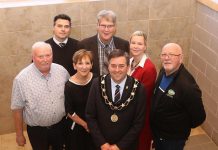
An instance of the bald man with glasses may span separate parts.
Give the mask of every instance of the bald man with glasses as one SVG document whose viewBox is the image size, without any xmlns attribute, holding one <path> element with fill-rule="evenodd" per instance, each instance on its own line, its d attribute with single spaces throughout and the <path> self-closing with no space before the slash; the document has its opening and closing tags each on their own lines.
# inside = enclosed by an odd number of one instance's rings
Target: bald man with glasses
<svg viewBox="0 0 218 150">
<path fill-rule="evenodd" d="M 161 62 L 162 64 L 162 68 L 157 79 L 154 92 L 152 101 L 151 114 L 150 118 L 151 120 L 151 126 L 155 148 L 155 150 L 183 150 L 185 143 L 188 138 L 190 134 L 191 128 L 195 128 L 203 123 L 206 117 L 204 107 L 202 101 L 202 97 L 201 91 L 192 75 L 188 71 L 183 64 L 183 57 L 182 48 L 178 44 L 174 43 L 169 43 L 164 46 L 160 55 Z"/>
</svg>

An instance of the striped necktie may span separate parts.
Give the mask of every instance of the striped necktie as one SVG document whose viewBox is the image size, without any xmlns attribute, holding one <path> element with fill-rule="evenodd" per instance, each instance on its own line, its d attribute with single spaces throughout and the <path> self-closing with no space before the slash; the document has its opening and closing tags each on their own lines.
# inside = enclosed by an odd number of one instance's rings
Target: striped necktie
<svg viewBox="0 0 218 150">
<path fill-rule="evenodd" d="M 62 48 L 67 44 L 64 43 L 59 43 L 60 47 Z"/>
<path fill-rule="evenodd" d="M 114 101 L 115 103 L 119 101 L 120 99 L 120 86 L 118 85 L 116 85 L 115 96 L 114 97 Z"/>
<path fill-rule="evenodd" d="M 108 57 L 111 51 L 110 47 L 108 46 L 110 45 L 105 45 L 104 49 L 103 47 L 104 54 L 104 58 L 102 59 L 104 59 L 103 68 L 102 67 L 103 74 L 108 74 Z"/>
</svg>

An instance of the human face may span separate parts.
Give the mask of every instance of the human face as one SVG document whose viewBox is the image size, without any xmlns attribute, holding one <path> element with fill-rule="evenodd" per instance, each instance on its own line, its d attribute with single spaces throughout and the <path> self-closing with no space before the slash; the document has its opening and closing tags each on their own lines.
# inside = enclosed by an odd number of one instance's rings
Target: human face
<svg viewBox="0 0 218 150">
<path fill-rule="evenodd" d="M 67 20 L 61 19 L 57 19 L 55 23 L 53 28 L 53 32 L 55 37 L 59 42 L 63 42 L 65 39 L 69 37 L 71 30 L 71 26 L 69 21 Z"/>
<path fill-rule="evenodd" d="M 100 40 L 104 43 L 108 43 L 111 40 L 113 35 L 114 35 L 116 31 L 116 27 L 114 23 L 113 24 L 112 20 L 113 19 L 109 20 L 105 18 L 101 18 L 101 19 L 98 24 L 97 29 L 99 36 Z"/>
<path fill-rule="evenodd" d="M 32 58 L 35 65 L 42 74 L 47 75 L 49 73 L 51 64 L 52 62 L 52 50 L 46 47 L 42 47 L 44 48 L 39 48 L 34 50 Z"/>
<path fill-rule="evenodd" d="M 112 80 L 118 84 L 122 82 L 126 76 L 129 68 L 129 65 L 127 65 L 126 58 L 123 56 L 119 57 L 118 57 L 110 59 L 108 69 L 112 79 L 114 79 Z"/>
<path fill-rule="evenodd" d="M 146 45 L 144 39 L 144 37 L 142 36 L 132 36 L 132 38 L 130 40 L 130 51 L 132 56 L 135 57 L 139 57 L 143 55 L 146 50 Z"/>
<path fill-rule="evenodd" d="M 163 68 L 165 69 L 166 75 L 169 75 L 173 73 L 178 70 L 182 62 L 183 57 L 182 52 L 182 50 L 175 45 L 170 44 L 170 45 L 165 46 L 162 50 L 161 55 L 160 55 Z"/>
<path fill-rule="evenodd" d="M 82 77 L 87 77 L 89 73 L 92 68 L 92 64 L 89 57 L 88 56 L 84 56 L 82 59 L 75 63 L 73 63 L 74 69 L 77 70 L 77 74 L 81 76 Z"/>
</svg>

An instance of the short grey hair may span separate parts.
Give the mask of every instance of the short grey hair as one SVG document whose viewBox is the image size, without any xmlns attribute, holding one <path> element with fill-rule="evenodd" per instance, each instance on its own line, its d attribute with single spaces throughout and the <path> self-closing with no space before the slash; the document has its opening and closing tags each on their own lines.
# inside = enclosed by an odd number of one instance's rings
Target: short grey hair
<svg viewBox="0 0 218 150">
<path fill-rule="evenodd" d="M 33 57 L 33 55 L 34 51 L 39 48 L 47 48 L 51 50 L 51 54 L 52 52 L 52 46 L 51 48 L 50 44 L 46 43 L 43 41 L 37 41 L 39 42 L 35 42 L 32 47 L 32 53 L 31 53 Z"/>
<path fill-rule="evenodd" d="M 97 18 L 98 24 L 102 18 L 106 18 L 108 20 L 112 19 L 112 21 L 115 25 L 116 23 L 116 14 L 111 10 L 102 10 L 97 14 Z"/>
</svg>

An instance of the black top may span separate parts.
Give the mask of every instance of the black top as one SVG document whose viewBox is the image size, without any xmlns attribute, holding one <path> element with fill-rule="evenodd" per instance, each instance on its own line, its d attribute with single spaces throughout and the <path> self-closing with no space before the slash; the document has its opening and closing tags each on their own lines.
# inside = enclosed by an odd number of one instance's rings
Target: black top
<svg viewBox="0 0 218 150">
<path fill-rule="evenodd" d="M 46 41 L 45 42 L 50 44 L 52 48 L 53 52 L 53 62 L 61 65 L 68 71 L 70 75 L 76 74 L 75 73 L 76 71 L 74 69 L 72 63 L 73 63 L 72 61 L 72 57 L 74 53 L 78 50 L 78 41 L 74 39 L 70 38 L 68 38 L 68 40 L 65 46 L 63 47 L 61 47 L 54 42 L 53 38 L 51 38 Z"/>
<path fill-rule="evenodd" d="M 89 92 L 92 82 L 92 81 L 95 76 L 93 75 L 92 79 L 85 85 L 81 85 L 71 82 L 73 81 L 68 80 L 66 84 L 65 85 L 65 110 L 67 114 L 69 114 L 68 113 L 72 115 L 75 112 L 78 116 L 84 120 L 86 120 L 85 117 L 85 109 L 88 97 Z"/>
</svg>

